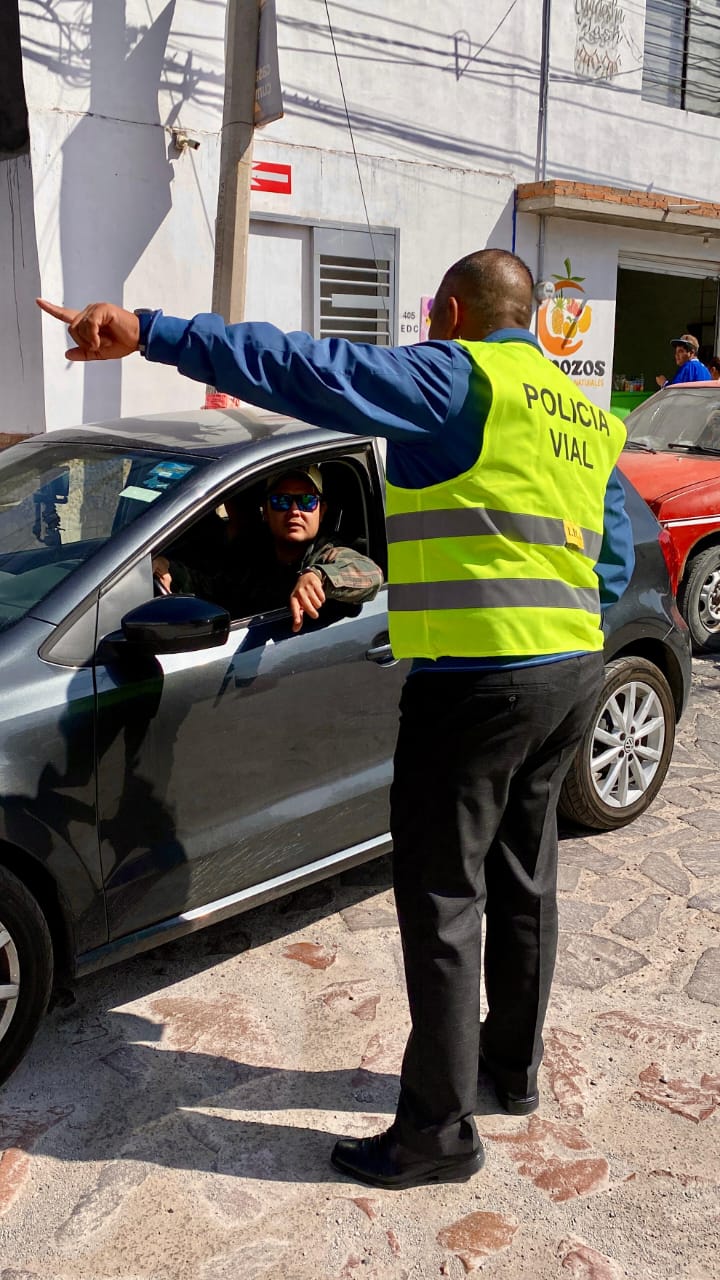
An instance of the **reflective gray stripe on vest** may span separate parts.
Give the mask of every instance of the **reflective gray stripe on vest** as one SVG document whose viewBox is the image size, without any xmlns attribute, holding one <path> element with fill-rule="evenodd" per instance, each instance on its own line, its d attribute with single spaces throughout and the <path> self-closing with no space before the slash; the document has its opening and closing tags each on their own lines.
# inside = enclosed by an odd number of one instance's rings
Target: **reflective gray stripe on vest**
<svg viewBox="0 0 720 1280">
<path fill-rule="evenodd" d="M 419 541 L 425 539 L 500 535 L 514 541 L 550 546 L 566 546 L 566 533 L 562 519 L 473 507 L 393 514 L 386 516 L 388 542 Z M 599 558 L 603 535 L 581 527 L 584 545 L 583 553 L 594 562 Z"/>
<path fill-rule="evenodd" d="M 389 589 L 388 606 L 390 611 L 429 611 L 449 609 L 520 608 L 573 609 L 595 614 L 600 614 L 599 591 L 591 588 L 576 588 L 556 580 L 524 579 L 472 579 L 472 580 L 390 584 Z"/>
</svg>

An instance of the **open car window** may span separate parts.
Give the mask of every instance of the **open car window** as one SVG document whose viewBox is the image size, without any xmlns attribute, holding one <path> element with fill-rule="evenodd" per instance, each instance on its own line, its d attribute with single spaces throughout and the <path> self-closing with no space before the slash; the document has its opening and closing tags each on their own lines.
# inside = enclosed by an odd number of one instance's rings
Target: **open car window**
<svg viewBox="0 0 720 1280">
<path fill-rule="evenodd" d="M 289 588 L 279 594 L 277 579 L 271 571 L 264 584 L 264 567 L 272 563 L 272 543 L 262 516 L 262 507 L 268 478 L 279 471 L 276 463 L 250 483 L 230 486 L 212 510 L 207 510 L 170 542 L 159 547 L 155 554 L 170 561 L 173 592 L 190 592 L 226 608 L 234 623 L 288 608 Z M 317 537 L 372 557 L 370 507 L 367 470 L 354 457 L 348 455 L 321 459 L 320 467 L 323 479 L 323 499 L 328 505 Z M 287 470 L 302 466 L 301 458 L 287 462 Z"/>
<path fill-rule="evenodd" d="M 116 450 L 110 447 L 50 444 L 21 446 L 0 457 L 0 630 L 5 629 L 21 617 L 32 612 L 55 586 L 89 559 L 120 529 L 130 524 L 167 493 L 188 479 L 205 460 L 170 458 L 154 452 Z"/>
</svg>

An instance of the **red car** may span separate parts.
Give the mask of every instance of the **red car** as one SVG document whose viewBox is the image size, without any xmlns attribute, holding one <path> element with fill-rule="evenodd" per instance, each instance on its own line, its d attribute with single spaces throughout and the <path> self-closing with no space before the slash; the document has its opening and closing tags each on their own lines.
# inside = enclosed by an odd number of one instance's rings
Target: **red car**
<svg viewBox="0 0 720 1280">
<path fill-rule="evenodd" d="M 671 540 L 675 559 L 675 583 L 679 608 L 688 623 L 695 651 L 720 650 L 720 381 L 669 386 L 654 395 L 625 418 L 629 439 L 618 464 L 651 508 Z"/>
</svg>

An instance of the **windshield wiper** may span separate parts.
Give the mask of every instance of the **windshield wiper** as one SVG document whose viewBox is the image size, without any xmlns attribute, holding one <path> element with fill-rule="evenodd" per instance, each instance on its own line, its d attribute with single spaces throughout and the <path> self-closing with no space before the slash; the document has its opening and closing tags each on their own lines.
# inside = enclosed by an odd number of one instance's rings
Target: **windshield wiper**
<svg viewBox="0 0 720 1280">
<path fill-rule="evenodd" d="M 628 449 L 634 449 L 652 453 L 656 453 L 658 451 L 646 443 L 636 440 L 628 439 L 624 447 Z"/>
<path fill-rule="evenodd" d="M 720 449 L 696 444 L 690 444 L 683 442 L 668 442 L 668 449 L 683 449 L 689 452 L 704 454 L 720 454 Z"/>
</svg>

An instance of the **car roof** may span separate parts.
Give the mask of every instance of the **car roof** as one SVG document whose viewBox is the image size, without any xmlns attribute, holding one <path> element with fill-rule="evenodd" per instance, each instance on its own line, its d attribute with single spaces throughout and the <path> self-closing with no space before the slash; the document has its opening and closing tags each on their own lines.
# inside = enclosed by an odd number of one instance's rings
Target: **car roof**
<svg viewBox="0 0 720 1280">
<path fill-rule="evenodd" d="M 217 459 L 227 458 L 278 437 L 292 437 L 292 445 L 312 447 L 320 442 L 347 441 L 350 437 L 345 433 L 319 428 L 290 417 L 245 407 L 231 410 L 203 409 L 148 415 L 135 415 L 99 423 L 52 431 L 30 439 L 47 443 L 88 443 L 125 448 L 140 448 L 144 446 Z"/>
<path fill-rule="evenodd" d="M 677 391 L 689 387 L 699 388 L 701 387 L 709 389 L 720 387 L 720 379 L 705 379 L 696 381 L 687 381 L 675 384 L 669 383 L 660 390 L 666 391 Z"/>
</svg>

